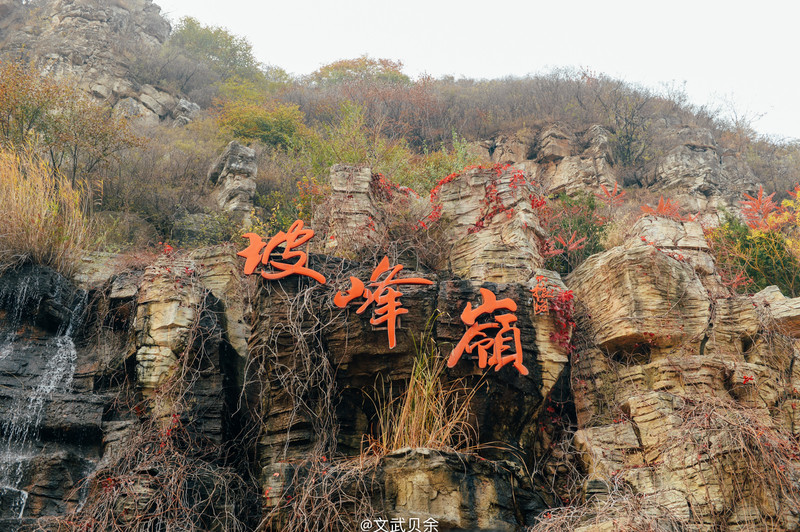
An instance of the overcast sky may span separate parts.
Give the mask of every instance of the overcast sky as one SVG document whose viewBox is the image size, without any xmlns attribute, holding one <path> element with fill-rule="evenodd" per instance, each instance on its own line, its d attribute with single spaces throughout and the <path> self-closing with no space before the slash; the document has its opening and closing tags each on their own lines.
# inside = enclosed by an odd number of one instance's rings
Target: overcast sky
<svg viewBox="0 0 800 532">
<path fill-rule="evenodd" d="M 760 133 L 800 139 L 800 27 L 800 2 L 789 0 L 763 0 L 758 2 L 703 0 L 481 0 L 281 0 L 154 0 L 172 21 L 189 14 L 205 24 L 220 26 L 249 39 L 259 60 L 297 74 L 307 74 L 332 61 L 365 55 L 403 61 L 406 74 L 484 78 L 525 75 L 564 66 L 588 69 L 658 89 L 662 83 L 684 84 L 693 104 L 720 106 L 732 101 L 740 114 L 762 117 L 753 123 Z"/>
</svg>

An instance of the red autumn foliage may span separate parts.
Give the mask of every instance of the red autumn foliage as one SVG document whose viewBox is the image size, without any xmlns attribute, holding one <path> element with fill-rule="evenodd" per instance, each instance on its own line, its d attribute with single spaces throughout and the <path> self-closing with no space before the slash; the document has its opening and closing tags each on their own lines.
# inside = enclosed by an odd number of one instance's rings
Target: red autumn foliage
<svg viewBox="0 0 800 532">
<path fill-rule="evenodd" d="M 682 216 L 679 211 L 679 206 L 677 201 L 673 201 L 668 198 L 665 200 L 661 195 L 656 209 L 648 205 L 641 206 L 642 211 L 646 214 L 668 218 L 680 221 L 694 221 L 696 217 L 690 216 Z"/>
<path fill-rule="evenodd" d="M 760 185 L 758 194 L 755 198 L 745 193 L 744 196 L 747 199 L 739 202 L 742 204 L 742 213 L 747 221 L 747 225 L 754 229 L 768 229 L 767 218 L 771 212 L 779 210 L 779 206 L 771 200 L 775 194 L 774 192 L 765 197 L 763 191 L 763 186 Z"/>
<path fill-rule="evenodd" d="M 624 201 L 625 191 L 618 191 L 618 185 L 616 182 L 614 185 L 613 191 L 609 191 L 604 185 L 600 185 L 602 190 L 604 194 L 595 194 L 596 197 L 605 203 L 609 206 L 618 206 L 622 205 Z"/>
</svg>

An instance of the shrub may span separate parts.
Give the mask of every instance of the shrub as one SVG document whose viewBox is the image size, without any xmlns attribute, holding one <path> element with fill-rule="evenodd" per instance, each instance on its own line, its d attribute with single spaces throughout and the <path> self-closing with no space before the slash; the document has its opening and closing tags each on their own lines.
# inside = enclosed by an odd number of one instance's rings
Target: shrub
<svg viewBox="0 0 800 532">
<path fill-rule="evenodd" d="M 21 147 L 31 140 L 32 135 L 53 108 L 63 101 L 64 87 L 53 81 L 39 76 L 33 69 L 18 62 L 0 62 L 0 147 Z"/>
<path fill-rule="evenodd" d="M 133 134 L 126 119 L 115 114 L 110 107 L 91 100 L 73 85 L 66 81 L 46 77 L 39 74 L 31 67 L 23 63 L 0 63 L 0 146 L 18 150 L 26 150 L 32 146 L 49 157 L 53 170 L 63 170 L 74 186 L 79 177 L 85 178 L 123 150 L 140 144 L 141 140 Z"/>
<path fill-rule="evenodd" d="M 602 243 L 606 228 L 605 221 L 598 213 L 599 206 L 595 197 L 589 194 L 582 194 L 572 197 L 563 194 L 549 201 L 540 208 L 541 212 L 540 220 L 551 237 L 544 245 L 544 255 L 548 258 L 545 267 L 564 275 L 568 274 L 590 256 L 604 250 Z"/>
<path fill-rule="evenodd" d="M 0 272 L 23 263 L 32 262 L 48 266 L 66 275 L 71 274 L 80 257 L 81 252 L 87 248 L 90 241 L 88 227 L 81 210 L 81 191 L 56 172 L 44 161 L 28 151 L 17 153 L 0 149 L 0 210 L 3 214 L 3 223 L 0 229 Z"/>
<path fill-rule="evenodd" d="M 103 181 L 102 194 L 97 200 L 103 210 L 137 213 L 153 225 L 164 239 L 168 238 L 177 219 L 186 214 L 203 212 L 208 205 L 211 186 L 207 178 L 208 168 L 225 146 L 224 140 L 219 137 L 215 122 L 211 119 L 197 119 L 183 128 L 171 128 L 160 125 L 148 127 L 140 133 L 151 140 L 142 148 L 128 150 L 114 164 Z"/>
<path fill-rule="evenodd" d="M 784 236 L 779 232 L 772 230 L 752 230 L 744 223 L 726 212 L 724 224 L 709 233 L 709 239 L 717 261 L 718 268 L 727 284 L 741 292 L 749 291 L 756 292 L 772 285 L 778 286 L 786 297 L 797 297 L 800 293 L 800 261 L 791 251 Z"/>
<path fill-rule="evenodd" d="M 258 103 L 239 100 L 229 100 L 219 104 L 217 120 L 222 131 L 235 138 L 246 141 L 256 140 L 266 145 L 277 148 L 288 149 L 297 145 L 302 137 L 306 135 L 306 129 L 303 123 L 303 115 L 296 106 L 286 105 L 273 102 Z"/>
</svg>

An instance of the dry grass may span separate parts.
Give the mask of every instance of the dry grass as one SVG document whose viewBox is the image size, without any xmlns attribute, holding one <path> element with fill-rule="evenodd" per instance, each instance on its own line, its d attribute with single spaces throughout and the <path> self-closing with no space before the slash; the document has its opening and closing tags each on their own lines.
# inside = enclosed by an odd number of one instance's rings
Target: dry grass
<svg viewBox="0 0 800 532">
<path fill-rule="evenodd" d="M 428 448 L 452 451 L 469 451 L 477 442 L 476 428 L 470 422 L 470 403 L 479 386 L 467 388 L 462 381 L 445 382 L 444 375 L 447 361 L 429 334 L 423 334 L 420 342 L 417 346 L 417 354 L 406 390 L 397 398 L 392 397 L 391 388 L 387 399 L 378 401 L 379 422 L 377 439 L 370 442 L 370 450 L 379 455 L 403 448 Z"/>
<path fill-rule="evenodd" d="M 80 252 L 88 247 L 90 241 L 88 225 L 81 208 L 81 190 L 71 186 L 68 180 L 52 172 L 49 165 L 29 151 L 18 153 L 2 150 L 0 154 L 0 218 L 0 273 L 8 269 L 27 262 L 32 262 L 48 266 L 66 275 L 71 274 L 80 257 Z"/>
</svg>

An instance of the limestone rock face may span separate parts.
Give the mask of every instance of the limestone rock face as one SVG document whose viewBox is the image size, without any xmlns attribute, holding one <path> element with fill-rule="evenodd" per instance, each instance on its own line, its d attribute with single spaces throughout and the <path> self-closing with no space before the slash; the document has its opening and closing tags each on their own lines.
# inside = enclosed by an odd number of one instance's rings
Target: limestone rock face
<svg viewBox="0 0 800 532">
<path fill-rule="evenodd" d="M 637 344 L 654 340 L 660 345 L 676 345 L 691 339 L 699 341 L 708 324 L 710 311 L 707 293 L 691 266 L 650 247 L 640 247 L 629 249 L 618 247 L 589 258 L 568 277 L 567 282 L 575 294 L 576 299 L 584 305 L 588 316 L 592 316 L 592 333 L 597 345 L 605 349 L 631 348 Z"/>
<path fill-rule="evenodd" d="M 563 192 L 569 195 L 573 195 L 581 191 L 601 192 L 600 184 L 612 188 L 617 181 L 614 169 L 614 161 L 610 146 L 611 133 L 600 125 L 594 125 L 577 135 L 562 125 L 554 124 L 543 129 L 537 134 L 527 131 L 511 136 L 501 136 L 473 145 L 473 152 L 495 163 L 510 164 L 530 174 L 532 178 L 543 186 L 549 194 L 559 194 Z"/>
<path fill-rule="evenodd" d="M 649 216 L 643 216 L 630 228 L 623 246 L 628 249 L 651 247 L 659 251 L 666 256 L 688 264 L 693 268 L 699 279 L 712 298 L 731 296 L 730 289 L 724 285 L 716 271 L 713 257 L 700 222 L 696 221 L 677 220 L 663 217 Z"/>
<path fill-rule="evenodd" d="M 0 49 L 10 57 L 26 57 L 47 72 L 77 80 L 80 87 L 93 97 L 119 107 L 127 114 L 152 121 L 166 118 L 178 102 L 173 95 L 151 85 L 136 83 L 130 74 L 130 67 L 123 53 L 132 47 L 139 48 L 141 53 L 156 53 L 169 35 L 171 25 L 160 15 L 160 8 L 150 0 L 45 0 L 36 4 L 13 2 L 14 6 L 4 3 L 9 17 L 0 17 L 8 26 L 4 29 L 0 24 Z"/>
<path fill-rule="evenodd" d="M 572 155 L 572 149 L 576 142 L 574 135 L 565 131 L 562 127 L 556 125 L 552 125 L 541 132 L 539 139 L 538 159 L 542 162 L 556 162 Z"/>
<path fill-rule="evenodd" d="M 360 248 L 376 240 L 378 232 L 382 232 L 383 226 L 379 216 L 379 200 L 376 196 L 374 183 L 378 180 L 369 167 L 349 165 L 333 165 L 330 170 L 331 197 L 317 213 L 313 225 L 323 239 L 324 243 L 315 242 L 314 249 L 329 254 L 341 257 L 349 257 Z"/>
<path fill-rule="evenodd" d="M 74 282 L 81 288 L 87 290 L 99 287 L 110 281 L 115 274 L 118 267 L 117 264 L 118 255 L 113 253 L 103 252 L 91 252 L 82 257 L 76 268 L 74 275 Z"/>
<path fill-rule="evenodd" d="M 216 185 L 213 195 L 219 209 L 232 214 L 242 221 L 249 220 L 250 213 L 253 208 L 253 200 L 255 196 L 256 187 L 255 178 L 257 174 L 257 167 L 255 157 L 255 151 L 242 145 L 235 141 L 231 141 L 221 155 L 209 170 L 208 177 L 212 184 Z"/>
<path fill-rule="evenodd" d="M 78 496 L 71 494 L 81 478 L 93 469 L 98 460 L 105 398 L 92 392 L 91 367 L 94 361 L 90 353 L 80 348 L 78 336 L 87 306 L 87 294 L 53 271 L 40 266 L 27 266 L 0 276 L 0 420 L 0 528 L 11 531 L 18 523 L 5 523 L 4 518 L 35 517 L 65 513 L 78 505 Z"/>
<path fill-rule="evenodd" d="M 178 359 L 191 344 L 192 340 L 191 336 L 198 316 L 199 308 L 204 299 L 201 289 L 192 279 L 197 266 L 193 260 L 174 260 L 166 255 L 147 269 L 139 289 L 136 316 L 134 327 L 136 338 L 137 381 L 145 396 L 152 395 L 159 386 L 178 371 L 179 367 Z"/>
<path fill-rule="evenodd" d="M 500 136 L 486 143 L 485 148 L 486 150 L 485 157 L 495 163 L 504 164 L 512 164 L 516 162 L 533 158 L 535 151 L 536 138 L 531 134 L 524 131 L 512 136 Z"/>
<path fill-rule="evenodd" d="M 478 169 L 469 170 L 441 186 L 438 194 L 443 218 L 451 221 L 446 238 L 454 244 L 449 259 L 451 270 L 460 277 L 471 280 L 494 282 L 528 282 L 537 268 L 545 264 L 538 244 L 544 235 L 530 200 L 536 192 L 527 182 L 522 172 L 511 169 Z"/>
<path fill-rule="evenodd" d="M 313 412 L 330 412 L 333 406 L 325 406 L 325 400 L 334 400 L 340 452 L 357 453 L 364 438 L 376 421 L 377 397 L 403 389 L 410 378 L 419 347 L 430 340 L 419 339 L 423 331 L 429 330 L 430 338 L 443 346 L 456 346 L 468 329 L 459 317 L 467 304 L 481 305 L 480 287 L 489 288 L 498 299 L 511 298 L 517 305 L 515 326 L 519 329 L 524 363 L 530 374 L 522 375 L 509 364 L 498 371 L 479 367 L 472 355 L 465 355 L 447 374 L 449 380 L 463 379 L 466 389 L 477 389 L 470 405 L 482 441 L 495 441 L 501 437 L 533 457 L 537 431 L 535 420 L 546 397 L 550 395 L 567 364 L 567 349 L 550 341 L 550 333 L 555 328 L 549 314 L 535 314 L 527 286 L 518 284 L 484 284 L 463 280 L 439 281 L 432 285 L 400 285 L 403 308 L 410 311 L 400 319 L 396 348 L 389 348 L 386 329 L 371 326 L 369 312 L 358 314 L 353 309 L 340 309 L 330 303 L 335 292 L 346 288 L 349 277 L 368 280 L 372 267 L 311 255 L 311 267 L 327 276 L 329 287 L 290 280 L 260 284 L 254 303 L 254 322 L 250 345 L 251 357 L 265 365 L 261 385 L 266 417 L 259 450 L 264 466 L 289 458 L 302 458 L 320 441 L 315 433 Z M 319 387 L 324 389 L 335 384 L 339 391 L 336 398 L 313 395 L 317 402 L 307 403 L 306 394 Z M 404 270 L 399 277 L 426 277 L 430 275 Z M 328 384 L 315 382 L 327 373 Z M 496 406 L 502 397 L 506 406 L 500 410 Z M 431 317 L 437 315 L 435 326 L 431 329 Z M 555 273 L 554 287 L 561 283 Z M 450 352 L 434 355 L 446 357 Z"/>
<path fill-rule="evenodd" d="M 577 154 L 571 155 L 572 150 L 568 150 L 563 145 L 568 142 L 577 145 L 577 140 L 565 138 L 556 142 L 557 138 L 552 130 L 546 130 L 548 142 L 539 152 L 539 160 L 543 163 L 540 169 L 539 178 L 551 194 L 565 193 L 571 196 L 580 191 L 601 192 L 600 184 L 612 190 L 617 180 L 613 167 L 613 158 L 609 146 L 610 133 L 600 126 L 594 125 L 585 132 L 579 146 L 587 146 Z"/>
<path fill-rule="evenodd" d="M 734 154 L 722 155 L 710 131 L 706 129 L 687 126 L 673 129 L 667 137 L 672 146 L 663 157 L 658 158 L 640 181 L 642 185 L 656 191 L 673 191 L 669 194 L 686 208 L 699 211 L 722 207 L 733 208 L 734 212 L 738 212 L 738 201 L 744 192 L 752 193 L 757 189 L 755 177 L 747 164 Z"/>
<path fill-rule="evenodd" d="M 800 313 L 800 306 L 771 288 L 751 297 L 734 296 L 718 283 L 698 224 L 645 216 L 636 224 L 626 244 L 589 258 L 568 277 L 566 283 L 575 293 L 578 304 L 578 349 L 573 357 L 572 386 L 579 429 L 574 436 L 574 449 L 586 475 L 582 496 L 599 511 L 597 519 L 579 530 L 602 530 L 636 518 L 619 498 L 634 494 L 645 499 L 639 512 L 656 519 L 668 507 L 669 519 L 704 530 L 723 527 L 738 528 L 768 522 L 781 529 L 793 529 L 798 525 L 791 498 L 762 473 L 772 463 L 779 463 L 778 482 L 787 482 L 798 466 L 797 455 L 747 439 L 750 430 L 771 442 L 783 441 L 795 432 L 794 409 L 786 403 L 796 403 L 797 392 L 791 370 L 796 353 L 794 321 Z M 755 462 L 748 462 L 754 451 L 761 457 Z"/>
<path fill-rule="evenodd" d="M 229 344 L 236 353 L 239 366 L 243 365 L 248 357 L 247 343 L 250 336 L 250 325 L 246 317 L 250 311 L 248 299 L 244 289 L 239 260 L 234 249 L 223 246 L 201 248 L 191 253 L 191 257 L 198 268 L 198 274 L 200 282 L 217 299 L 224 305 L 224 326 Z"/>
<path fill-rule="evenodd" d="M 613 134 L 597 123 L 584 131 L 572 131 L 563 125 L 553 124 L 534 133 L 528 130 L 512 135 L 502 135 L 471 145 L 473 153 L 493 162 L 513 165 L 527 172 L 551 194 L 565 193 L 571 196 L 583 192 L 602 193 L 601 185 L 613 189 L 614 184 L 634 185 L 664 193 L 680 203 L 682 207 L 701 214 L 703 221 L 716 224 L 721 220 L 717 212 L 721 207 L 733 212 L 738 212 L 742 192 L 753 193 L 757 188 L 757 180 L 749 166 L 740 155 L 729 151 L 724 152 L 718 147 L 710 130 L 687 125 L 668 128 L 661 136 L 664 143 L 663 154 L 650 162 L 637 175 L 625 174 L 623 183 L 618 176 L 612 148 Z"/>
<path fill-rule="evenodd" d="M 498 371 L 479 367 L 475 354 L 464 354 L 453 368 L 445 371 L 445 383 L 456 383 L 465 390 L 474 390 L 469 406 L 479 442 L 505 441 L 520 451 L 513 456 L 527 463 L 543 451 L 539 421 L 546 402 L 564 379 L 568 349 L 550 340 L 555 327 L 552 315 L 534 313 L 528 285 L 483 283 L 466 280 L 440 280 L 430 274 L 404 269 L 397 277 L 426 277 L 436 282 L 432 285 L 399 285 L 404 313 L 397 328 L 397 347 L 389 348 L 386 329 L 370 325 L 370 311 L 356 314 L 357 303 L 342 310 L 331 303 L 336 290 L 346 290 L 353 278 L 367 280 L 375 266 L 312 254 L 308 265 L 328 278 L 325 286 L 304 278 L 260 283 L 254 301 L 253 332 L 249 344 L 252 361 L 247 382 L 258 381 L 249 395 L 264 412 L 258 448 L 262 488 L 283 494 L 299 489 L 292 465 L 329 452 L 331 442 L 324 434 L 326 427 L 337 426 L 336 451 L 355 457 L 378 428 L 380 408 L 407 388 L 416 360 L 432 342 L 449 349 L 460 341 L 467 329 L 460 316 L 467 304 L 481 305 L 480 288 L 490 289 L 499 299 L 509 298 L 517 304 L 515 325 L 519 330 L 526 375 L 521 374 L 509 364 Z M 487 529 L 514 530 L 535 514 L 549 495 L 531 488 L 513 465 L 502 462 L 513 455 L 491 446 L 480 453 L 494 462 L 463 458 L 436 451 L 404 450 L 388 456 L 378 467 L 375 479 L 381 477 L 387 511 L 396 516 L 413 517 L 427 513 L 454 530 Z M 537 270 L 556 287 L 564 288 L 556 273 Z M 425 355 L 443 363 L 449 351 L 433 351 Z M 464 482 L 474 482 L 474 487 L 464 492 Z M 335 388 L 334 396 L 324 393 Z"/>
<path fill-rule="evenodd" d="M 387 514 L 392 517 L 417 518 L 421 524 L 432 518 L 438 522 L 440 529 L 514 531 L 521 526 L 533 524 L 533 519 L 519 521 L 521 516 L 531 516 L 545 508 L 544 501 L 533 491 L 520 465 L 507 461 L 492 462 L 479 460 L 473 457 L 424 449 L 403 449 L 387 455 L 379 464 L 379 473 L 384 480 L 384 486 L 387 502 Z"/>
</svg>

